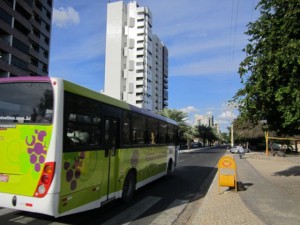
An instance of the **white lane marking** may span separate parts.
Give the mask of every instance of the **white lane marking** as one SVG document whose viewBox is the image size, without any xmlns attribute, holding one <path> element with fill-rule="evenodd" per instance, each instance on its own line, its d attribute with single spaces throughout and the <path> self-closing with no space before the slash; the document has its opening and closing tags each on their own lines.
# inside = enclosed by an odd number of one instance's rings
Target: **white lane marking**
<svg viewBox="0 0 300 225">
<path fill-rule="evenodd" d="M 2 208 L 4 209 L 0 209 L 0 216 L 1 216 L 12 213 L 13 212 L 17 211 L 17 210 L 6 208 Z"/>
<path fill-rule="evenodd" d="M 120 224 L 125 225 L 130 223 L 134 220 L 140 215 L 142 214 L 150 208 L 155 204 L 162 198 L 159 197 L 149 196 L 121 213 L 114 217 L 104 223 L 106 225 L 117 225 L 115 224 L 122 225 Z"/>
<path fill-rule="evenodd" d="M 21 216 L 14 218 L 9 220 L 9 221 L 18 223 L 23 224 L 27 224 L 35 220 L 35 218 L 22 216 Z"/>
</svg>

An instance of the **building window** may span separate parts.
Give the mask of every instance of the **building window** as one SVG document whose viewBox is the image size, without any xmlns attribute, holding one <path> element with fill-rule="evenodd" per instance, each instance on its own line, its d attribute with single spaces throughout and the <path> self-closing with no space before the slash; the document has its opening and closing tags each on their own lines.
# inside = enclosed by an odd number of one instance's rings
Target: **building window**
<svg viewBox="0 0 300 225">
<path fill-rule="evenodd" d="M 35 35 L 36 36 L 39 38 L 40 38 L 40 34 L 41 35 L 39 31 L 38 30 L 34 28 L 33 31 L 33 32 Z"/>
<path fill-rule="evenodd" d="M 33 0 L 25 0 L 26 4 L 27 3 L 31 8 L 33 4 Z"/>
<path fill-rule="evenodd" d="M 0 8 L 0 19 L 4 21 L 11 26 L 12 20 L 12 16 L 11 16 L 6 12 Z"/>
<path fill-rule="evenodd" d="M 31 42 L 32 49 L 38 53 L 39 51 L 39 45 L 37 43 L 33 42 Z"/>
<path fill-rule="evenodd" d="M 13 41 L 12 46 L 26 54 L 30 53 L 29 52 L 29 46 L 28 46 L 14 37 L 13 36 Z"/>
<path fill-rule="evenodd" d="M 28 64 L 24 61 L 20 59 L 13 55 L 12 54 L 11 64 L 16 67 L 22 70 L 27 71 L 28 69 Z"/>
<path fill-rule="evenodd" d="M 48 73 L 48 68 L 47 64 L 43 64 L 43 68 L 42 71 L 46 73 Z"/>
<path fill-rule="evenodd" d="M 37 59 L 33 57 L 31 57 L 30 61 L 31 59 L 31 64 L 35 66 L 36 67 L 38 67 L 38 59 Z"/>
<path fill-rule="evenodd" d="M 15 20 L 14 25 L 14 26 L 16 29 L 17 30 L 26 36 L 30 33 L 30 30 L 22 24 L 17 20 Z"/>
<path fill-rule="evenodd" d="M 16 6 L 16 11 L 21 15 L 27 20 L 29 20 L 31 18 L 31 14 L 25 10 L 22 6 L 17 3 Z"/>
<path fill-rule="evenodd" d="M 41 12 L 42 10 L 42 5 L 40 1 L 35 1 L 35 5 Z"/>
</svg>

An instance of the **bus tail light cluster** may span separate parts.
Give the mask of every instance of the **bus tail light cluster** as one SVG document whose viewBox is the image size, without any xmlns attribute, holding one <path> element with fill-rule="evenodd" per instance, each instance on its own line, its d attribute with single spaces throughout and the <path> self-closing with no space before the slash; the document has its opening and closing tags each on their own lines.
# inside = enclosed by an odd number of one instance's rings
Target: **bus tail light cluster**
<svg viewBox="0 0 300 225">
<path fill-rule="evenodd" d="M 42 198 L 43 197 L 46 195 L 51 184 L 54 176 L 55 168 L 55 162 L 48 162 L 44 164 L 44 166 L 39 182 L 34 195 L 36 197 Z"/>
</svg>

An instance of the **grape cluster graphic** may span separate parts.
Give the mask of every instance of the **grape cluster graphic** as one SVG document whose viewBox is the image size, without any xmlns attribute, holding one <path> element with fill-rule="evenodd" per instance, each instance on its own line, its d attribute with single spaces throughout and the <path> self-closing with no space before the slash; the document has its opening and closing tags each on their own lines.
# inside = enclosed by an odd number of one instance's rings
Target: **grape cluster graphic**
<svg viewBox="0 0 300 225">
<path fill-rule="evenodd" d="M 138 163 L 139 158 L 139 154 L 138 150 L 134 150 L 132 154 L 132 156 L 130 160 L 131 160 L 131 163 L 132 167 L 136 167 Z"/>
<path fill-rule="evenodd" d="M 28 135 L 26 138 L 26 143 L 28 148 L 27 151 L 30 156 L 30 163 L 34 165 L 34 169 L 36 172 L 40 172 L 41 168 L 41 165 L 45 162 L 45 158 L 47 151 L 45 144 L 43 144 L 44 140 L 44 139 L 46 136 L 46 131 L 41 131 L 35 130 L 35 135 L 32 135 L 31 137 L 32 141 L 30 142 L 28 141 L 29 137 Z"/>
<path fill-rule="evenodd" d="M 70 187 L 72 191 L 76 189 L 77 185 L 77 180 L 80 178 L 81 174 L 81 169 L 83 161 L 84 157 L 85 159 L 85 154 L 84 152 L 80 152 L 78 157 L 74 159 L 74 162 L 72 166 L 70 162 L 64 162 L 64 169 L 66 172 L 66 180 L 69 184 L 70 182 Z"/>
</svg>

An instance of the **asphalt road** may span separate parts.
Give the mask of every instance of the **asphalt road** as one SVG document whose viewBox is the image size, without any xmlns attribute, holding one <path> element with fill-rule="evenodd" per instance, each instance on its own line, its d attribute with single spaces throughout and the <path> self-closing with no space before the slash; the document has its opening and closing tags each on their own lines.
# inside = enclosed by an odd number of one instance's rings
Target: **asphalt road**
<svg viewBox="0 0 300 225">
<path fill-rule="evenodd" d="M 215 167 L 219 159 L 227 149 L 215 148 L 197 149 L 187 152 L 181 152 L 178 165 L 174 173 L 169 177 L 162 178 L 138 190 L 132 202 L 125 204 L 118 200 L 110 203 L 101 208 L 56 219 L 48 216 L 0 208 L 0 224 L 11 225 L 23 224 L 32 225 L 48 225 L 83 224 L 88 225 L 103 224 L 107 225 L 126 224 L 134 225 L 137 224 L 141 225 L 156 224 L 173 224 L 180 220 L 182 222 L 185 218 L 189 218 L 193 211 L 192 207 L 188 207 L 194 201 L 203 197 L 208 189 L 216 171 Z"/>
</svg>

